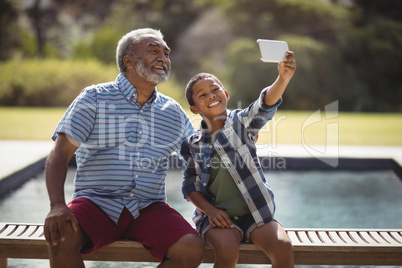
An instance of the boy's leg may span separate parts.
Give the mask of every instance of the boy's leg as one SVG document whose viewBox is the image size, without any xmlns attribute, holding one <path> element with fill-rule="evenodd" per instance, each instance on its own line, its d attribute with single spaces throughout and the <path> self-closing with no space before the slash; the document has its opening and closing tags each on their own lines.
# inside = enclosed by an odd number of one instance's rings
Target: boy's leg
<svg viewBox="0 0 402 268">
<path fill-rule="evenodd" d="M 235 267 L 237 263 L 239 256 L 239 247 L 241 240 L 241 233 L 237 229 L 233 228 L 213 228 L 208 230 L 205 236 L 206 242 L 211 245 L 214 249 L 215 253 L 215 257 L 214 268 L 220 268 L 224 267 L 226 268 Z"/>
<path fill-rule="evenodd" d="M 273 268 L 280 267 L 294 267 L 293 250 L 290 238 L 289 237 L 284 229 L 277 221 L 274 220 L 264 225 L 256 228 L 251 232 L 250 237 L 251 242 L 266 253 L 271 260 Z"/>
<path fill-rule="evenodd" d="M 201 263 L 204 256 L 204 243 L 199 235 L 183 217 L 175 210 L 166 203 L 154 203 L 144 209 L 140 210 L 140 216 L 134 220 L 126 229 L 125 238 L 142 243 L 146 249 L 150 252 L 153 257 L 162 262 L 159 267 L 197 267 Z"/>
</svg>

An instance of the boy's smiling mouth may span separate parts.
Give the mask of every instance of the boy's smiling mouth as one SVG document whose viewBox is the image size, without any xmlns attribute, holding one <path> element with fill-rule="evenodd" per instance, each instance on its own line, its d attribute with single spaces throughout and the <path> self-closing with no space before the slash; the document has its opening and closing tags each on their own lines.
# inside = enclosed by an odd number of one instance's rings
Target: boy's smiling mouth
<svg viewBox="0 0 402 268">
<path fill-rule="evenodd" d="M 215 101 L 213 102 L 206 107 L 211 108 L 218 105 L 219 103 L 220 105 L 220 101 Z"/>
</svg>

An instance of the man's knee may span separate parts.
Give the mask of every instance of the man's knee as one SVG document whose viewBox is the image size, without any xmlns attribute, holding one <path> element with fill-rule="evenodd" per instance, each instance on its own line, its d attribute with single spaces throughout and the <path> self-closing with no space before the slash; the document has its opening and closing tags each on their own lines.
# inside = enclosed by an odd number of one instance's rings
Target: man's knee
<svg viewBox="0 0 402 268">
<path fill-rule="evenodd" d="M 65 235 L 63 240 L 58 242 L 57 245 L 52 245 L 48 244 L 48 246 L 50 257 L 57 257 L 58 255 L 65 254 L 80 254 L 80 250 L 87 244 L 90 243 L 90 240 L 86 233 L 85 233 L 80 226 L 77 231 L 75 231 L 71 228 L 65 228 Z"/>
<path fill-rule="evenodd" d="M 167 253 L 167 258 L 174 261 L 187 263 L 191 263 L 200 264 L 204 256 L 205 244 L 199 235 L 195 234 L 187 234 L 183 236 L 170 247 Z"/>
</svg>

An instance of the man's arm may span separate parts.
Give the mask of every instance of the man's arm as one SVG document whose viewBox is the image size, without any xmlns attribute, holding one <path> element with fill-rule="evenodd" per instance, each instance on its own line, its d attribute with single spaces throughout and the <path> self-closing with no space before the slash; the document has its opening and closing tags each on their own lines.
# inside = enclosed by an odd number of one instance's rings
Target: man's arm
<svg viewBox="0 0 402 268">
<path fill-rule="evenodd" d="M 56 246 L 60 241 L 64 241 L 65 237 L 65 233 L 63 227 L 65 222 L 70 222 L 74 231 L 78 231 L 78 224 L 75 217 L 66 205 L 64 194 L 64 186 L 68 168 L 68 164 L 78 147 L 78 142 L 71 137 L 63 133 L 59 133 L 54 146 L 47 159 L 45 172 L 46 182 L 50 203 L 50 211 L 45 220 L 44 234 L 48 243 Z"/>
<path fill-rule="evenodd" d="M 264 103 L 269 106 L 271 106 L 277 103 L 283 94 L 296 69 L 296 64 L 294 56 L 294 53 L 289 51 L 290 52 L 286 52 L 284 60 L 278 64 L 278 69 L 279 75 L 275 81 L 268 90 L 265 95 L 264 99 Z"/>
</svg>

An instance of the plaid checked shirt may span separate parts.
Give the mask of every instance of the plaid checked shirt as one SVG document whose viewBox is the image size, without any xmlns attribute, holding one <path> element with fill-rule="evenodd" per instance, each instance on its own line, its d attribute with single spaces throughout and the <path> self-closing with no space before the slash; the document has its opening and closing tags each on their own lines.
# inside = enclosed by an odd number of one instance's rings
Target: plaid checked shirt
<svg viewBox="0 0 402 268">
<path fill-rule="evenodd" d="M 255 136 L 258 132 L 274 115 L 282 100 L 281 98 L 274 106 L 267 106 L 263 101 L 267 88 L 261 92 L 259 99 L 254 102 L 244 110 L 239 110 L 229 111 L 224 126 L 218 136 L 216 142 L 212 145 L 211 137 L 207 136 L 204 131 L 205 123 L 202 122 L 200 128 L 183 143 L 181 151 L 184 160 L 183 167 L 184 179 L 182 189 L 185 200 L 192 191 L 198 191 L 202 193 L 206 200 L 213 204 L 215 198 L 208 192 L 209 178 L 211 169 L 213 150 L 215 148 L 239 189 L 243 196 L 258 226 L 261 226 L 273 219 L 275 209 L 274 196 L 271 188 L 266 181 L 258 159 L 254 142 Z M 197 227 L 199 223 L 206 215 L 196 208 L 193 219 Z"/>
</svg>

